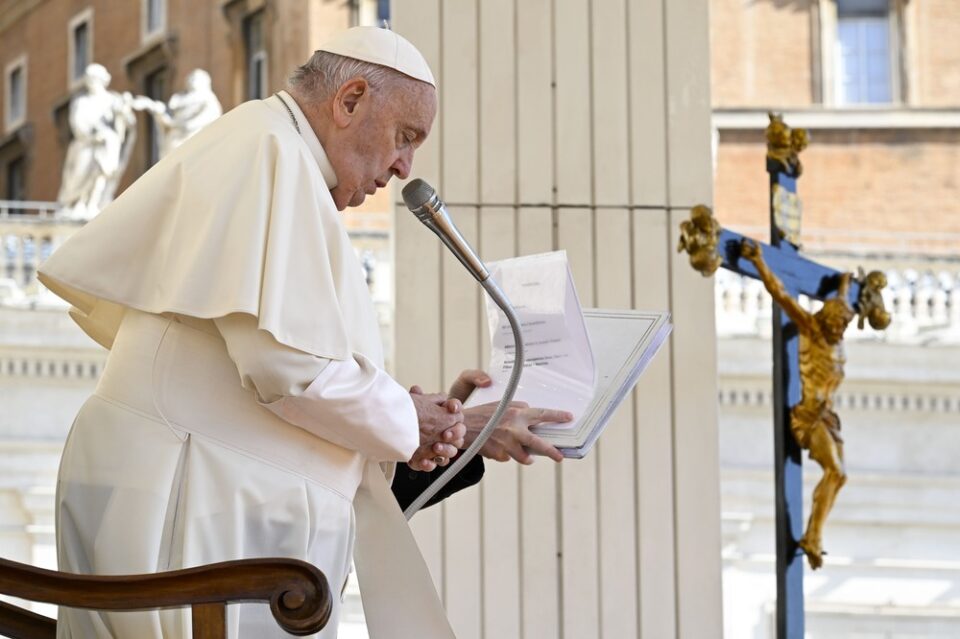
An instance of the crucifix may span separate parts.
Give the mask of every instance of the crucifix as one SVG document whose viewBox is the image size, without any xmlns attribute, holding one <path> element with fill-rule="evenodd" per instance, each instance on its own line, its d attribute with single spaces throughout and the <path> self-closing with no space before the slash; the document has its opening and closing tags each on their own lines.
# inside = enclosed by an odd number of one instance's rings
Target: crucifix
<svg viewBox="0 0 960 639">
<path fill-rule="evenodd" d="M 773 385 L 775 468 L 777 609 L 776 632 L 777 639 L 802 639 L 804 634 L 803 556 L 814 570 L 823 564 L 823 525 L 846 478 L 839 416 L 833 411 L 833 397 L 843 378 L 844 353 L 842 341 L 844 330 L 858 313 L 860 329 L 866 320 L 878 331 L 889 325 L 890 317 L 884 308 L 881 290 L 887 282 L 879 270 L 857 277 L 816 263 L 799 255 L 800 210 L 796 183 L 803 170 L 799 154 L 809 143 L 804 129 L 790 129 L 779 115 L 771 114 L 767 132 L 767 168 L 770 178 L 770 244 L 763 244 L 721 227 L 708 207 L 698 206 L 691 210 L 691 219 L 682 223 L 679 250 L 689 252 L 691 265 L 705 276 L 712 275 L 719 267 L 762 281 L 773 298 Z M 802 450 L 824 469 L 815 491 L 808 526 L 803 530 Z M 797 301 L 800 295 L 825 302 L 819 312 L 808 311 Z"/>
</svg>

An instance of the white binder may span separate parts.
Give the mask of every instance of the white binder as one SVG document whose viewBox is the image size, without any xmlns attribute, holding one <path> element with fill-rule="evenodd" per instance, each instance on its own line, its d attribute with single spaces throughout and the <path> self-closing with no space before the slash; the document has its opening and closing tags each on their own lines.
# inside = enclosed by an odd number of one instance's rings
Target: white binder
<svg viewBox="0 0 960 639">
<path fill-rule="evenodd" d="M 597 370 L 593 399 L 581 418 L 572 424 L 536 427 L 531 430 L 558 448 L 567 458 L 582 458 L 589 452 L 618 406 L 630 394 L 644 370 L 666 340 L 672 328 L 669 313 L 620 310 L 584 309 L 583 313 Z"/>
</svg>

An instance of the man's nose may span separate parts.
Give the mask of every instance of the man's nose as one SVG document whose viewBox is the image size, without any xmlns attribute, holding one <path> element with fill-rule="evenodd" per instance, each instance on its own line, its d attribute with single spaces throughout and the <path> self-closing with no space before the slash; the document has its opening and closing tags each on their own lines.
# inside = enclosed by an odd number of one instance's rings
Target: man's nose
<svg viewBox="0 0 960 639">
<path fill-rule="evenodd" d="M 391 167 L 391 169 L 396 176 L 401 179 L 407 179 L 409 176 L 412 169 L 413 155 L 413 151 L 402 152 Z"/>
</svg>

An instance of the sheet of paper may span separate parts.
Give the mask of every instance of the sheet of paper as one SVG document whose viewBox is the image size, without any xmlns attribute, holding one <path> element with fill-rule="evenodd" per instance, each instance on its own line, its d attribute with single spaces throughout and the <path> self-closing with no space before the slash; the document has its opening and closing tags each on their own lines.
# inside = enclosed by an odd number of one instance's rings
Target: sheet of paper
<svg viewBox="0 0 960 639">
<path fill-rule="evenodd" d="M 525 349 L 525 367 L 514 400 L 527 402 L 530 406 L 570 411 L 576 417 L 572 422 L 556 426 L 560 428 L 573 428 L 593 398 L 596 381 L 596 367 L 580 304 L 569 269 L 565 251 L 514 258 L 488 264 L 492 275 L 513 305 L 521 323 Z M 514 348 L 512 331 L 504 313 L 487 296 L 486 307 L 491 343 L 490 360 L 487 370 L 493 380 L 491 387 L 476 390 L 469 399 L 468 406 L 498 401 L 502 395 L 513 365 Z"/>
</svg>

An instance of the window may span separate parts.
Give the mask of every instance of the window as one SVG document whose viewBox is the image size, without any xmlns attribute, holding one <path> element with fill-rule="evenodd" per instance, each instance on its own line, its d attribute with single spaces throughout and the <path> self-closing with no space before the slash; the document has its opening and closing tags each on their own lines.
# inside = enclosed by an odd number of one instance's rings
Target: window
<svg viewBox="0 0 960 639">
<path fill-rule="evenodd" d="M 83 22 L 74 29 L 74 58 L 73 75 L 74 79 L 82 77 L 84 71 L 90 62 L 89 57 L 89 23 Z"/>
<path fill-rule="evenodd" d="M 10 161 L 6 167 L 6 186 L 5 199 L 13 201 L 22 200 L 26 200 L 26 182 L 25 157 L 21 156 Z M 10 209 L 10 214 L 15 214 L 24 213 L 23 209 Z"/>
<path fill-rule="evenodd" d="M 11 131 L 25 122 L 26 116 L 26 105 L 27 77 L 26 56 L 22 56 L 7 65 L 5 75 L 5 117 L 4 121 L 6 131 Z"/>
<path fill-rule="evenodd" d="M 145 95 L 150 98 L 160 101 L 164 100 L 166 91 L 166 68 L 161 68 L 152 72 L 145 77 L 144 83 Z M 154 165 L 160 158 L 160 145 L 161 135 L 156 118 L 150 116 L 148 120 L 147 139 L 147 167 Z"/>
<path fill-rule="evenodd" d="M 3 195 L 3 199 L 15 201 L 27 199 L 27 161 L 22 155 L 7 162 L 6 172 L 7 184 Z M 17 215 L 28 212 L 24 208 L 12 207 L 5 210 L 9 215 Z M 12 264 L 8 257 L 8 271 Z"/>
<path fill-rule="evenodd" d="M 83 77 L 86 68 L 92 61 L 93 32 L 92 28 L 93 18 L 92 10 L 88 9 L 76 16 L 70 21 L 68 35 L 69 42 L 68 57 L 68 84 L 72 89 L 79 84 Z"/>
<path fill-rule="evenodd" d="M 166 26 L 166 0 L 142 0 L 142 39 L 145 40 L 164 31 Z"/>
<path fill-rule="evenodd" d="M 267 79 L 267 53 L 264 41 L 264 11 L 260 10 L 248 16 L 244 21 L 244 34 L 246 65 L 246 99 L 258 99 L 266 97 L 268 84 Z"/>
<path fill-rule="evenodd" d="M 894 48 L 892 40 L 891 17 L 889 0 L 837 0 L 837 18 L 835 48 L 835 88 L 836 102 L 841 105 L 862 104 L 887 104 L 893 102 L 894 90 Z"/>
</svg>

